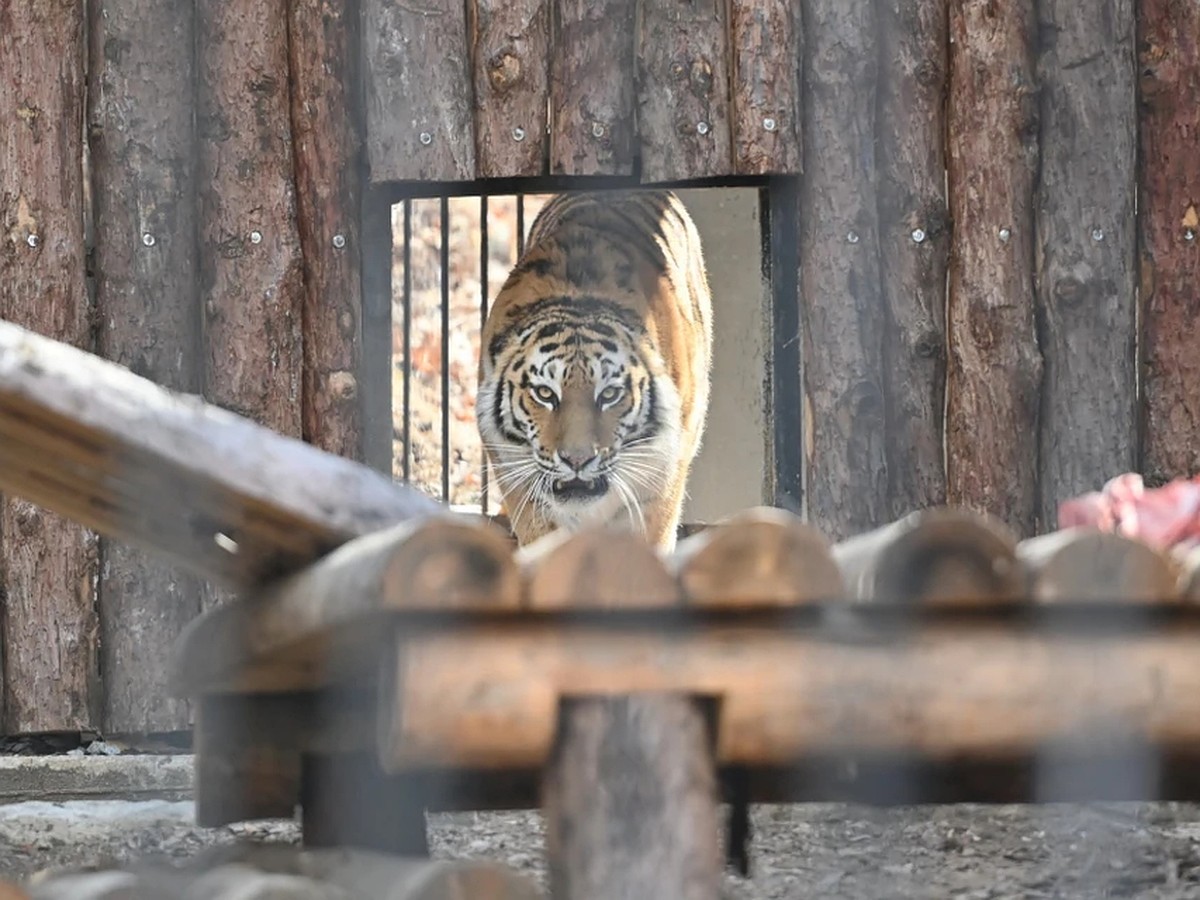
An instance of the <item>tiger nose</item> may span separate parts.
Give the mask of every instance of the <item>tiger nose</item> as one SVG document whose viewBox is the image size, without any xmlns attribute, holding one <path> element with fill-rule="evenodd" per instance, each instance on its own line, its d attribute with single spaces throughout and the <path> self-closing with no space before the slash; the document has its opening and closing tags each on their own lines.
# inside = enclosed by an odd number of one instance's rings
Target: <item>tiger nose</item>
<svg viewBox="0 0 1200 900">
<path fill-rule="evenodd" d="M 586 449 L 582 448 L 571 448 L 564 450 L 560 450 L 558 455 L 561 461 L 576 471 L 580 471 L 589 463 L 597 457 L 598 453 L 597 448 Z"/>
</svg>

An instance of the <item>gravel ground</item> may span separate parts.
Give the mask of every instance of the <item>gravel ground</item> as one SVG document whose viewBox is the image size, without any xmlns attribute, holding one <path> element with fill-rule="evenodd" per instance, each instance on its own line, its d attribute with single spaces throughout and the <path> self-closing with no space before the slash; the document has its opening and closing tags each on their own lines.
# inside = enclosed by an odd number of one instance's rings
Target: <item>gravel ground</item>
<svg viewBox="0 0 1200 900">
<path fill-rule="evenodd" d="M 752 879 L 728 876 L 725 895 L 730 900 L 781 898 L 1069 898 L 1132 897 L 1174 900 L 1200 897 L 1200 807 L 1181 804 L 1129 804 L 977 807 L 960 806 L 883 809 L 831 804 L 755 808 Z M 106 865 L 161 855 L 181 860 L 214 845 L 243 840 L 295 842 L 299 834 L 294 822 L 269 822 L 209 830 L 194 828 L 190 802 L 21 803 L 0 807 L 0 875 L 17 880 L 49 867 Z M 430 824 L 435 856 L 498 859 L 541 879 L 541 825 L 537 813 L 465 814 L 433 816 Z"/>
</svg>

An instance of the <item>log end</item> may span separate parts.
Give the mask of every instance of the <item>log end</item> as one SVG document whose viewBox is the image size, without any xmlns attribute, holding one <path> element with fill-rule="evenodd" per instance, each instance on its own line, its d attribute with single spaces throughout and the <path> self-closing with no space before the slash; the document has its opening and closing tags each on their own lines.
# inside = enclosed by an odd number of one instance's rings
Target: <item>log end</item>
<svg viewBox="0 0 1200 900">
<path fill-rule="evenodd" d="M 1069 529 L 1022 541 L 1018 548 L 1018 556 L 1027 574 L 1031 599 L 1041 603 L 1106 602 L 1158 603 L 1178 596 L 1178 579 L 1168 559 L 1144 543 L 1119 535 L 1083 527 Z"/>
<path fill-rule="evenodd" d="M 653 609 L 677 606 L 682 602 L 682 592 L 660 556 L 645 539 L 631 532 L 607 528 L 591 528 L 574 534 L 554 533 L 522 549 L 518 555 L 525 578 L 527 607 L 540 610 L 586 609 Z"/>
<path fill-rule="evenodd" d="M 518 609 L 521 602 L 521 577 L 512 552 L 512 542 L 500 528 L 478 517 L 463 515 L 436 516 L 417 525 L 403 542 L 397 545 L 384 574 L 384 607 L 390 609 L 443 611 L 452 610 Z"/>
<path fill-rule="evenodd" d="M 766 507 L 748 510 L 683 541 L 670 561 L 689 603 L 694 606 L 717 607 L 789 606 L 843 597 L 845 590 L 843 577 L 831 553 L 829 543 L 820 532 L 786 511 Z"/>
</svg>

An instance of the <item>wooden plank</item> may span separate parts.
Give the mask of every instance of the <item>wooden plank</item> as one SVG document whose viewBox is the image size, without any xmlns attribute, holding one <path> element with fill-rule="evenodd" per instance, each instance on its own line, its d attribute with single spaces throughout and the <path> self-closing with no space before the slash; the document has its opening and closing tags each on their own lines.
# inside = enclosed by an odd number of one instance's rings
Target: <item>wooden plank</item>
<svg viewBox="0 0 1200 900">
<path fill-rule="evenodd" d="M 805 55 L 801 3 L 762 3 L 755 0 L 730 0 L 731 102 L 732 106 L 734 169 L 739 174 L 799 174 L 802 170 L 802 61 Z"/>
<path fill-rule="evenodd" d="M 301 782 L 301 754 L 298 747 L 256 742 L 250 720 L 257 710 L 253 702 L 243 702 L 243 697 L 200 697 L 197 704 L 194 738 L 196 764 L 194 780 L 196 823 L 201 827 L 216 827 L 234 822 L 265 818 L 292 818 L 300 798 Z"/>
<path fill-rule="evenodd" d="M 1048 745 L 1073 752 L 1081 764 L 1134 742 L 1167 751 L 1195 748 L 1200 740 L 1200 650 L 1195 623 L 1152 629 L 1114 611 L 1119 627 L 1101 628 L 1093 611 L 1080 631 L 1052 623 L 1040 631 L 968 617 L 959 621 L 904 622 L 894 631 L 872 628 L 864 617 L 860 640 L 780 628 L 778 624 L 679 631 L 666 640 L 661 632 L 516 621 L 430 636 L 408 646 L 395 675 L 398 697 L 380 748 L 381 762 L 388 771 L 465 767 L 495 772 L 541 767 L 551 757 L 561 697 L 666 692 L 721 699 L 715 753 L 721 766 L 791 767 L 801 760 L 888 756 L 923 764 L 975 764 L 1032 756 Z"/>
<path fill-rule="evenodd" d="M 375 850 L 400 856 L 429 857 L 429 845 L 422 791 L 414 779 L 389 777 L 381 771 L 373 754 L 368 751 L 337 754 L 306 754 L 302 766 L 301 794 L 303 843 L 310 847 L 336 847 Z"/>
<path fill-rule="evenodd" d="M 1200 109 L 1193 99 L 1200 94 L 1200 7 L 1165 0 L 1147 0 L 1138 5 L 1140 100 L 1139 188 L 1138 201 L 1142 319 L 1142 425 L 1141 470 L 1150 486 L 1200 471 L 1200 397 L 1195 388 L 1200 379 L 1200 332 L 1194 327 L 1200 308 L 1195 285 L 1200 284 L 1200 156 L 1194 151 L 1200 130 Z"/>
<path fill-rule="evenodd" d="M 1034 601 L 1063 603 L 1086 602 L 1143 603 L 1157 605 L 1176 599 L 1179 587 L 1177 573 L 1167 558 L 1146 544 L 1119 535 L 1083 528 L 1070 528 L 1023 541 L 1017 546 L 1017 555 L 1029 578 L 1028 594 Z"/>
<path fill-rule="evenodd" d="M 1096 488 L 1116 473 L 1135 470 L 1137 452 L 1135 222 L 1134 205 L 1137 146 L 1133 0 L 1105 4 L 1101 15 L 1096 4 L 1054 0 L 1038 5 L 1039 33 L 1055 36 L 1041 45 L 1039 59 L 1041 159 L 1036 206 L 1038 334 L 1045 367 L 1041 393 L 1038 529 L 1056 528 L 1058 503 Z"/>
<path fill-rule="evenodd" d="M 718 608 L 791 606 L 817 601 L 839 599 L 845 595 L 845 585 L 839 568 L 823 535 L 794 516 L 781 510 L 761 508 L 748 510 L 682 541 L 668 561 L 682 588 L 689 606 Z"/>
<path fill-rule="evenodd" d="M 879 166 L 878 198 L 882 291 L 888 314 L 887 335 L 883 347 L 887 442 L 887 516 L 892 519 L 946 502 L 943 444 L 943 413 L 946 367 L 945 283 L 950 231 L 945 195 L 944 106 L 947 83 L 947 0 L 905 0 L 899 3 L 878 5 L 881 66 L 876 158 Z"/>
<path fill-rule="evenodd" d="M 548 144 L 549 53 L 551 26 L 549 0 L 474 0 L 468 5 L 472 17 L 475 126 L 477 176 L 484 179 L 544 175 Z"/>
<path fill-rule="evenodd" d="M 1037 166 L 1037 99 L 1031 47 L 1036 26 L 1032 0 L 1016 0 L 1001 6 L 986 0 L 951 4 L 950 87 L 947 116 L 949 197 L 953 229 L 949 278 L 948 327 L 950 342 L 946 409 L 947 501 L 995 515 L 1024 537 L 1032 532 L 1035 518 L 1039 387 L 1042 365 L 1036 338 L 1033 287 L 1033 184 Z"/>
<path fill-rule="evenodd" d="M 683 603 L 682 591 L 661 558 L 643 537 L 628 531 L 597 527 L 575 533 L 559 530 L 519 550 L 516 557 L 525 579 L 525 606 L 538 610 L 591 609 L 669 608 Z"/>
<path fill-rule="evenodd" d="M 699 0 L 689 3 L 640 3 L 637 115 L 643 182 L 650 183 L 725 175 L 732 172 L 727 33 L 726 0 Z"/>
<path fill-rule="evenodd" d="M 93 270 L 99 354 L 173 390 L 196 392 L 200 387 L 195 192 L 195 131 L 191 98 L 194 84 L 194 19 L 191 7 L 176 8 L 151 0 L 101 0 L 89 6 L 91 72 L 88 114 L 95 222 Z M 101 560 L 98 585 L 103 699 L 102 726 L 106 732 L 145 733 L 187 729 L 191 719 L 188 704 L 161 694 L 171 646 L 186 623 L 200 611 L 200 586 L 192 576 L 122 541 L 104 540 L 100 546 Z"/>
<path fill-rule="evenodd" d="M 420 4 L 386 0 L 364 0 L 362 9 L 365 70 L 366 140 L 370 177 L 375 183 L 397 180 L 451 181 L 474 179 L 476 170 L 472 107 L 472 76 L 467 39 L 465 4 L 460 0 L 425 0 Z"/>
<path fill-rule="evenodd" d="M 315 0 L 295 0 L 289 4 L 289 62 L 299 237 L 304 272 L 303 315 L 303 367 L 301 417 L 303 439 L 333 453 L 353 459 L 363 459 L 363 439 L 358 385 L 362 312 L 359 228 L 361 128 L 356 83 L 360 53 L 357 27 L 349 27 L 347 7 Z"/>
<path fill-rule="evenodd" d="M 1026 587 L 1016 558 L 1016 542 L 1003 526 L 989 518 L 963 510 L 941 508 L 920 511 L 888 525 L 837 544 L 831 549 L 852 596 L 861 600 L 934 606 L 968 606 L 1020 600 Z"/>
<path fill-rule="evenodd" d="M 91 340 L 85 272 L 84 198 L 82 141 L 85 87 L 84 3 L 75 1 L 48 5 L 30 0 L 5 5 L 4 39 L 0 41 L 0 159 L 0 214 L 4 236 L 0 259 L 0 319 L 19 323 L 77 346 L 88 346 Z M 0 501 L 0 570 L 5 601 L 0 609 L 0 630 L 4 643 L 0 698 L 0 733 L 65 729 L 100 725 L 94 584 L 97 574 L 96 539 L 82 528 L 15 497 Z"/>
<path fill-rule="evenodd" d="M 802 7 L 806 29 L 804 150 L 805 172 L 801 185 L 799 258 L 808 519 L 833 541 L 882 525 L 888 520 L 885 415 L 882 362 L 885 320 L 876 205 L 877 177 L 872 146 L 874 141 L 878 62 L 876 4 L 865 0 L 807 0 Z"/>
<path fill-rule="evenodd" d="M 314 688 L 347 673 L 360 674 L 377 666 L 376 652 L 391 635 L 391 626 L 382 620 L 385 613 L 404 611 L 451 614 L 464 611 L 511 612 L 521 607 L 521 584 L 508 539 L 498 530 L 467 518 L 447 515 L 366 535 L 337 549 L 309 568 L 268 587 L 246 602 L 227 604 L 196 619 L 179 639 L 171 681 L 172 690 L 183 697 L 211 691 L 273 692 Z"/>
<path fill-rule="evenodd" d="M 635 24 L 636 4 L 621 0 L 559 0 L 556 9 L 555 45 L 551 48 L 550 91 L 550 172 L 555 175 L 627 175 L 632 173 L 636 124 L 634 117 L 635 79 Z"/>
<path fill-rule="evenodd" d="M 176 395 L 111 363 L 0 321 L 0 488 L 31 500 L 102 532 L 167 556 L 183 568 L 232 587 L 247 587 L 302 567 L 355 536 L 441 510 L 440 505 L 382 475 L 190 397 Z"/>
<path fill-rule="evenodd" d="M 722 865 L 717 808 L 718 796 L 709 729 L 700 704 L 684 696 L 647 695 L 616 698 L 576 698 L 562 704 L 562 722 L 543 782 L 548 878 L 551 896 L 565 900 L 621 900 L 632 897 L 668 897 L 683 900 L 716 900 L 721 895 Z"/>
</svg>

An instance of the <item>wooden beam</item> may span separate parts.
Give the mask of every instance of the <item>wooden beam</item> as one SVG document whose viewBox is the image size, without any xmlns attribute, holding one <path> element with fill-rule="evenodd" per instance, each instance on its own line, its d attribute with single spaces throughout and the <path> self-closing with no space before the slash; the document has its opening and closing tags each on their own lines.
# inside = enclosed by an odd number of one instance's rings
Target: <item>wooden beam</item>
<svg viewBox="0 0 1200 900">
<path fill-rule="evenodd" d="M 1015 553 L 1016 542 L 1003 526 L 988 517 L 961 510 L 942 508 L 916 512 L 889 525 L 855 537 L 834 546 L 832 553 L 840 566 L 851 595 L 861 600 L 916 603 L 926 606 L 976 604 L 1021 598 L 1024 586 Z"/>
<path fill-rule="evenodd" d="M 400 611 L 450 615 L 460 612 L 511 612 L 521 607 L 521 582 L 506 537 L 496 529 L 465 518 L 447 515 L 378 532 L 349 542 L 305 570 L 272 585 L 246 600 L 216 608 L 192 622 L 179 641 L 172 676 L 172 690 L 183 696 L 212 691 L 273 692 L 311 689 L 349 674 L 372 674 L 393 628 L 382 617 Z"/>
<path fill-rule="evenodd" d="M 1022 541 L 1017 548 L 1017 556 L 1029 576 L 1028 594 L 1036 602 L 1112 602 L 1157 604 L 1176 597 L 1178 592 L 1178 576 L 1169 559 L 1146 544 L 1119 535 L 1082 528 L 1073 528 Z"/>
<path fill-rule="evenodd" d="M 211 580 L 243 588 L 306 565 L 353 537 L 441 510 L 436 502 L 379 474 L 198 400 L 165 390 L 123 368 L 0 321 L 0 489 L 24 497 L 109 536 L 146 547 Z"/>
<path fill-rule="evenodd" d="M 711 753 L 711 732 L 700 704 L 685 696 L 643 695 L 617 698 L 575 698 L 564 704 L 563 725 L 542 783 L 550 896 L 563 900 L 622 900 L 633 897 L 678 898 L 682 900 L 718 900 L 722 881 L 722 859 L 719 838 L 717 781 Z"/>
<path fill-rule="evenodd" d="M 814 601 L 839 599 L 845 595 L 845 587 L 841 572 L 832 556 L 829 544 L 818 531 L 787 512 L 771 508 L 759 508 L 746 511 L 683 540 L 668 561 L 682 588 L 689 606 L 714 608 L 791 606 Z"/>
<path fill-rule="evenodd" d="M 801 72 L 804 55 L 804 36 L 800 3 L 761 3 L 754 0 L 733 0 L 730 4 L 730 61 L 732 136 L 735 171 L 739 174 L 798 174 L 802 171 L 801 108 Z"/>
<path fill-rule="evenodd" d="M 1120 750 L 1132 742 L 1166 750 L 1200 746 L 1200 637 L 1195 620 L 1155 629 L 1115 612 L 1107 629 L 1100 614 L 1089 611 L 1085 625 L 1024 629 L 971 617 L 921 624 L 909 621 L 890 631 L 864 617 L 846 631 L 787 631 L 777 623 L 674 632 L 529 623 L 496 624 L 422 638 L 399 655 L 391 726 L 381 726 L 380 762 L 388 772 L 466 767 L 496 772 L 540 767 L 551 757 L 561 698 L 662 692 L 721 699 L 715 754 L 720 765 L 788 768 L 807 758 L 836 758 L 839 754 L 886 755 L 940 765 L 1028 757 L 1047 746 L 1070 747 L 1081 760 Z"/>
</svg>

